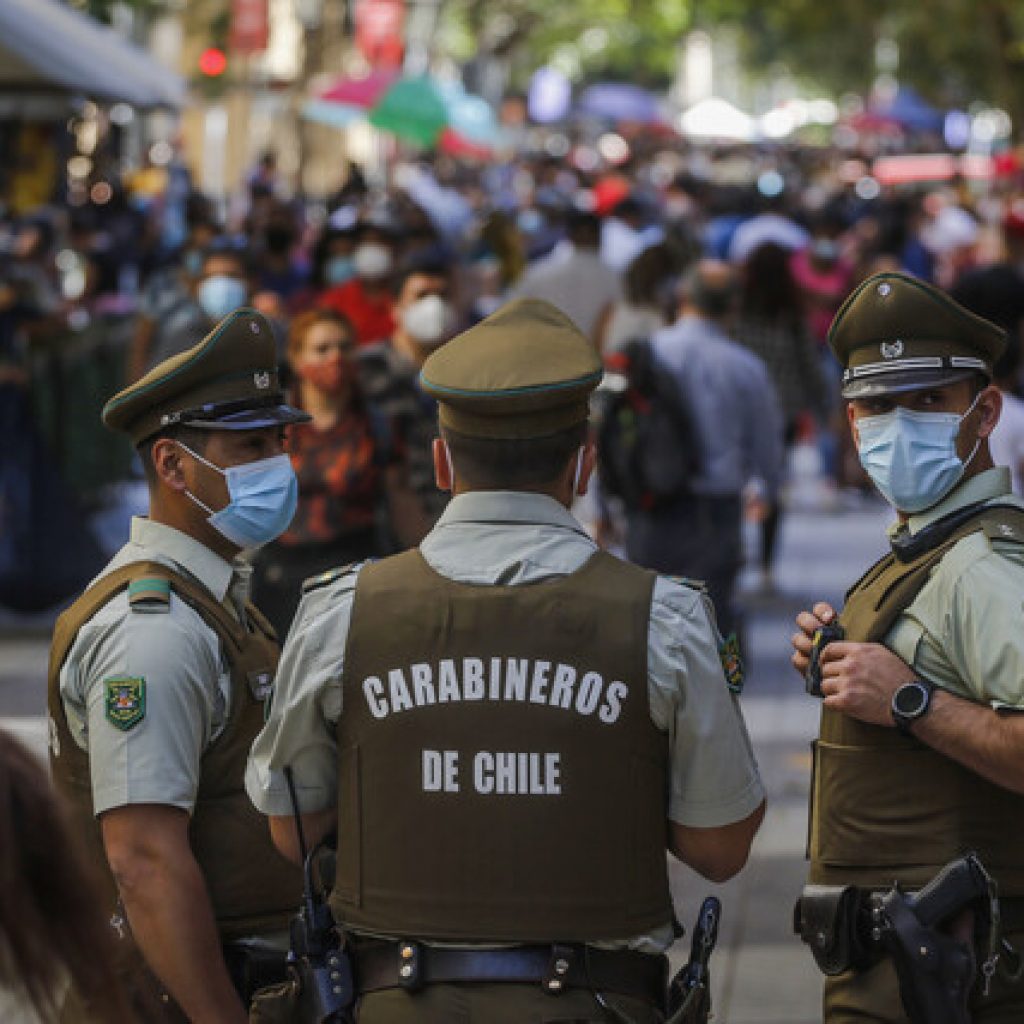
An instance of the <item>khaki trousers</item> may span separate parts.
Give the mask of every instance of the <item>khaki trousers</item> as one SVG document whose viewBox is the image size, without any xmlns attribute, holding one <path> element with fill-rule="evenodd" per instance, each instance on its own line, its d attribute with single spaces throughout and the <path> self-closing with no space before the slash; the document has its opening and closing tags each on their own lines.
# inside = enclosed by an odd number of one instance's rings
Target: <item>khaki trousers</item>
<svg viewBox="0 0 1024 1024">
<path fill-rule="evenodd" d="M 823 1018 L 825 1024 L 910 1024 L 902 1008 L 896 972 L 891 960 L 887 958 L 865 972 L 850 972 L 825 980 Z M 972 1024 L 1022 1024 L 1024 1020 L 1024 977 L 1012 984 L 1001 968 L 997 968 L 988 997 L 977 994 L 971 1002 Z M 1017 931 L 1006 936 L 1017 951 L 1024 949 L 1024 931 Z"/>
</svg>

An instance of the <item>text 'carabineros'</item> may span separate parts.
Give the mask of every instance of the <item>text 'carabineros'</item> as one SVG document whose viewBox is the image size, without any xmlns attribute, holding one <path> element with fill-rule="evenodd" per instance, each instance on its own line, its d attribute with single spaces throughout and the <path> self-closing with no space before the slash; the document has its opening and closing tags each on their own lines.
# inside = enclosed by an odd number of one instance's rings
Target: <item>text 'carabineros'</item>
<svg viewBox="0 0 1024 1024">
<path fill-rule="evenodd" d="M 443 659 L 434 664 L 424 662 L 390 670 L 387 674 L 367 676 L 362 683 L 362 690 L 373 718 L 382 719 L 389 715 L 437 704 L 467 701 L 506 701 L 550 706 L 588 716 L 596 714 L 601 723 L 612 724 L 618 720 L 629 689 L 622 681 L 607 682 L 599 672 L 583 672 L 568 664 L 523 658 L 467 658 Z"/>
</svg>

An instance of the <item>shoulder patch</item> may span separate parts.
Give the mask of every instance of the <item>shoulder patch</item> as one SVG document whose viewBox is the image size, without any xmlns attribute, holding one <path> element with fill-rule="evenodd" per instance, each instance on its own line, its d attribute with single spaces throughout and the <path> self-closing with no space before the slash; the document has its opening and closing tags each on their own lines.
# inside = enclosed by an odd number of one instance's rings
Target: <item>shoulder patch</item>
<svg viewBox="0 0 1024 1024">
<path fill-rule="evenodd" d="M 144 719 L 146 707 L 145 692 L 145 677 L 136 677 L 120 676 L 104 679 L 105 705 L 106 718 L 117 728 L 126 732 Z"/>
<path fill-rule="evenodd" d="M 168 579 L 161 577 L 145 577 L 130 581 L 127 592 L 129 604 L 133 612 L 143 613 L 162 612 L 169 612 L 171 587 Z"/>
<path fill-rule="evenodd" d="M 985 523 L 983 529 L 989 540 L 1014 542 L 1018 544 L 1024 544 L 1024 525 L 1016 518 L 1014 522 L 1004 521 L 997 522 L 989 521 Z"/>
<path fill-rule="evenodd" d="M 343 566 L 332 569 L 308 578 L 302 583 L 302 593 L 305 594 L 328 585 L 354 572 L 360 563 L 350 563 Z"/>
<path fill-rule="evenodd" d="M 719 654 L 728 688 L 735 694 L 740 694 L 743 689 L 745 680 L 744 669 L 740 652 L 738 636 L 733 632 L 719 642 Z"/>
</svg>

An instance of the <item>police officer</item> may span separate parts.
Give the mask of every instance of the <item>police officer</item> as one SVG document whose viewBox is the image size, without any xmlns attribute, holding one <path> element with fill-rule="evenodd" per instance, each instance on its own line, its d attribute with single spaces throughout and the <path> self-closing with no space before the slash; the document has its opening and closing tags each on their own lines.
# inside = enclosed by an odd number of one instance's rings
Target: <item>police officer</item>
<svg viewBox="0 0 1024 1024">
<path fill-rule="evenodd" d="M 296 856 L 296 834 L 281 770 L 292 767 L 308 839 L 337 828 L 337 872 L 330 903 L 335 919 L 351 938 L 359 990 L 358 1021 L 485 1021 L 494 1024 L 532 1019 L 606 1020 L 601 1003 L 613 1004 L 633 1021 L 660 1022 L 665 950 L 674 940 L 665 848 L 709 879 L 721 881 L 741 870 L 764 809 L 764 790 L 723 664 L 710 604 L 701 589 L 636 568 L 599 551 L 568 510 L 575 496 L 585 492 L 595 459 L 587 437 L 588 398 L 602 374 L 593 346 L 566 316 L 546 302 L 526 299 L 512 302 L 429 357 L 422 371 L 423 388 L 438 399 L 441 434 L 433 449 L 437 483 L 455 496 L 421 547 L 376 563 L 334 571 L 309 582 L 282 659 L 272 710 L 250 756 L 246 787 L 283 852 Z M 727 655 L 732 683 L 739 684 L 739 666 Z"/>
<path fill-rule="evenodd" d="M 306 417 L 281 401 L 272 331 L 263 316 L 243 308 L 226 317 L 199 345 L 156 366 L 137 383 L 110 399 L 102 412 L 106 426 L 128 434 L 143 462 L 149 489 L 149 517 L 133 519 L 130 539 L 91 586 L 58 620 L 52 646 L 48 697 L 54 782 L 69 796 L 92 859 L 102 872 L 111 925 L 118 937 L 118 971 L 144 1020 L 245 1021 L 248 1015 L 226 969 L 221 942 L 283 929 L 301 894 L 298 873 L 271 845 L 264 823 L 243 792 L 244 758 L 263 720 L 262 708 L 276 665 L 278 646 L 266 621 L 247 600 L 248 570 L 237 558 L 241 550 L 269 540 L 286 527 L 295 509 L 296 483 L 282 445 L 283 426 Z M 68 1004 L 63 1019 L 81 1021 L 86 1011 Z"/>
<path fill-rule="evenodd" d="M 1019 948 L 1024 937 L 1024 853 L 1018 824 L 1024 814 L 1024 714 L 1024 634 L 1020 618 L 1024 579 L 1024 504 L 1011 496 L 1008 469 L 993 466 L 987 441 L 1002 408 L 999 390 L 990 384 L 993 363 L 1005 344 L 1002 330 L 963 309 L 942 292 L 905 274 L 885 273 L 868 278 L 846 301 L 832 324 L 828 341 L 843 365 L 849 424 L 863 467 L 898 515 L 889 536 L 891 551 L 850 590 L 838 620 L 846 639 L 827 645 L 822 656 L 824 704 L 813 775 L 809 881 L 820 886 L 857 886 L 867 894 L 899 884 L 910 892 L 924 886 L 945 864 L 973 849 L 998 882 L 1004 930 Z M 826 981 L 824 1003 L 827 1024 L 907 1021 L 892 957 L 884 956 Z M 1024 984 L 999 969 L 989 985 L 978 985 L 971 999 L 972 1021 L 989 1023 L 1024 1020 Z M 821 602 L 798 616 L 793 661 L 800 673 L 806 671 L 815 630 L 838 619 L 834 609 Z M 833 918 L 816 929 L 819 938 L 840 933 L 844 927 Z"/>
</svg>

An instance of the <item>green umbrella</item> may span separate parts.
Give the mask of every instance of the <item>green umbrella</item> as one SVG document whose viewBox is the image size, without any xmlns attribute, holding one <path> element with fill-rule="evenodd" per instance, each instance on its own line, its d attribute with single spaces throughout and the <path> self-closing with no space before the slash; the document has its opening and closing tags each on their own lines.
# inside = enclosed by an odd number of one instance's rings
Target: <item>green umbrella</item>
<svg viewBox="0 0 1024 1024">
<path fill-rule="evenodd" d="M 372 110 L 369 119 L 374 126 L 407 140 L 426 146 L 434 144 L 448 123 L 448 110 L 445 101 L 434 83 L 428 78 L 411 78 L 398 80 L 387 90 Z"/>
</svg>

